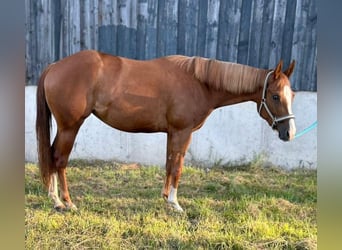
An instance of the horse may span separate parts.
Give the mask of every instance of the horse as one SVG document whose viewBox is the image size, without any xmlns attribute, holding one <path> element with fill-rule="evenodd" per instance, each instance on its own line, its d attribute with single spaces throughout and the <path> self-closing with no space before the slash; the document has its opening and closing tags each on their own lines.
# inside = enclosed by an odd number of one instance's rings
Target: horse
<svg viewBox="0 0 342 250">
<path fill-rule="evenodd" d="M 64 58 L 47 66 L 40 77 L 37 89 L 37 104 L 36 131 L 38 150 L 38 161 L 42 182 L 48 190 L 48 196 L 52 199 L 55 209 L 77 209 L 70 197 L 66 175 L 66 167 L 78 130 L 86 118 L 92 114 L 113 128 L 126 132 L 141 133 L 163 132 L 167 134 L 166 174 L 162 194 L 165 200 L 178 211 L 184 211 L 178 202 L 177 195 L 178 186 L 182 171 L 184 159 L 193 132 L 200 129 L 211 112 L 217 108 L 248 101 L 256 102 L 258 114 L 278 133 L 280 140 L 291 141 L 296 133 L 292 104 L 294 96 L 289 79 L 294 69 L 294 59 L 286 70 L 282 71 L 283 62 L 281 59 L 274 69 L 262 69 L 240 64 L 193 56 L 172 55 L 144 61 L 125 58 L 107 54 L 92 50 L 84 50 Z M 51 115 L 55 118 L 57 130 L 52 146 L 50 141 Z M 60 198 L 58 194 L 58 181 L 60 186 Z"/>
</svg>

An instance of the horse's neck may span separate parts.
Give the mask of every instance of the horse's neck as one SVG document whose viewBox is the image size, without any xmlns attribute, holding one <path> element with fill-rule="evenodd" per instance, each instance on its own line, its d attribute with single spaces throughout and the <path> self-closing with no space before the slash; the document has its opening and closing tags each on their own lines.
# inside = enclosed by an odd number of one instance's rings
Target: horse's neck
<svg viewBox="0 0 342 250">
<path fill-rule="evenodd" d="M 251 93 L 233 94 L 229 92 L 225 91 L 219 91 L 213 90 L 211 93 L 211 97 L 213 108 L 217 108 L 240 103 L 250 101 L 252 101 L 256 103 L 260 102 L 262 93 L 262 88 L 258 88 L 255 92 Z"/>
</svg>

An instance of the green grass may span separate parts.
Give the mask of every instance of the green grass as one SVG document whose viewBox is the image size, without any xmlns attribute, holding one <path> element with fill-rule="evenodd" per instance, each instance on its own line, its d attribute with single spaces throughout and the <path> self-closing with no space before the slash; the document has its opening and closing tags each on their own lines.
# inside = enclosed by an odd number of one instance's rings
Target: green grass
<svg viewBox="0 0 342 250">
<path fill-rule="evenodd" d="M 161 197 L 161 189 L 163 185 L 164 169 L 157 167 L 142 167 L 138 165 L 126 165 L 113 163 L 73 161 L 68 169 L 69 186 L 72 198 L 79 211 L 57 212 L 52 209 L 53 203 L 47 198 L 47 193 L 41 185 L 37 166 L 33 164 L 26 164 L 25 187 L 25 249 L 317 249 L 317 228 L 316 213 L 317 191 L 316 170 L 296 169 L 289 171 L 278 168 L 263 168 L 256 164 L 234 167 L 216 167 L 207 172 L 204 168 L 185 167 L 182 175 L 178 193 L 178 199 L 185 212 L 179 213 L 170 208 Z"/>
</svg>

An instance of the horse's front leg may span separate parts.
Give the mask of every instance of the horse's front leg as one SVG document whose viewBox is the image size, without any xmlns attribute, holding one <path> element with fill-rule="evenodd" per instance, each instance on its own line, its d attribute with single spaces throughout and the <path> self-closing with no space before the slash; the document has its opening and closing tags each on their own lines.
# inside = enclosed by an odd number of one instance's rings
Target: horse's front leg
<svg viewBox="0 0 342 250">
<path fill-rule="evenodd" d="M 184 157 L 189 144 L 191 139 L 191 131 L 177 131 L 169 134 L 168 133 L 167 152 L 166 173 L 166 177 L 164 187 L 162 192 L 164 197 L 167 198 L 167 202 L 173 206 L 177 211 L 183 212 L 183 210 L 179 204 L 177 197 L 177 193 L 179 181 L 181 175 L 184 162 Z"/>
</svg>

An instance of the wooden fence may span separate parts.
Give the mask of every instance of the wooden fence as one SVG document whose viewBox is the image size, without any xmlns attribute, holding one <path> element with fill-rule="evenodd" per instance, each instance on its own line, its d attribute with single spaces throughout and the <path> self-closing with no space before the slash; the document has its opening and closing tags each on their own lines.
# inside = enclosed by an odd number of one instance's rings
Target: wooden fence
<svg viewBox="0 0 342 250">
<path fill-rule="evenodd" d="M 138 59 L 148 59 L 173 54 L 196 55 L 245 64 L 262 68 L 273 68 L 281 57 L 287 67 L 293 58 L 297 61 L 295 72 L 291 80 L 295 90 L 312 91 L 317 91 L 317 75 L 316 71 L 317 57 L 316 41 L 317 9 L 315 0 L 204 0 L 66 0 L 26 0 L 26 68 L 27 84 L 32 85 L 36 84 L 39 76 L 43 69 L 47 64 L 84 49 L 94 49 L 113 54 Z"/>
</svg>

